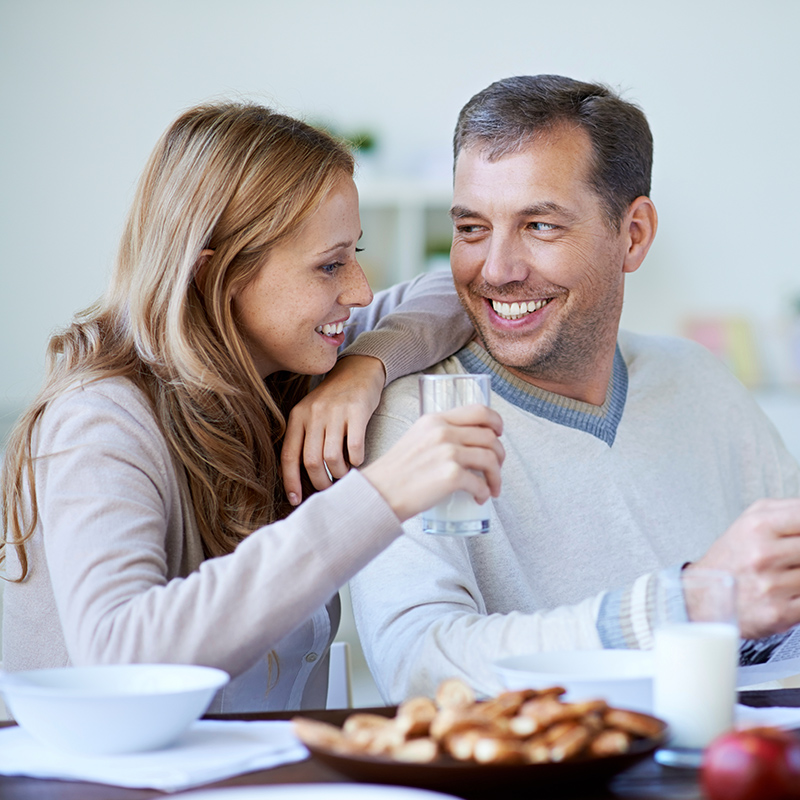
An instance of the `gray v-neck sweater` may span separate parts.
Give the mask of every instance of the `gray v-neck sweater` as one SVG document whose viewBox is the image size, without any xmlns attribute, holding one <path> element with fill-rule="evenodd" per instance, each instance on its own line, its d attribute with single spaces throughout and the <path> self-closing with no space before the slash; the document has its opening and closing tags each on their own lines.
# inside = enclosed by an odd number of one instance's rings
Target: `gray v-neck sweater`
<svg viewBox="0 0 800 800">
<path fill-rule="evenodd" d="M 492 374 L 492 406 L 503 416 L 505 456 L 501 497 L 491 501 L 490 533 L 469 539 L 424 535 L 418 518 L 405 523 L 405 534 L 350 582 L 357 625 L 369 664 L 386 701 L 396 702 L 416 693 L 430 694 L 443 678 L 460 675 L 481 691 L 492 694 L 502 688 L 491 667 L 494 659 L 541 650 L 647 646 L 651 637 L 648 603 L 652 575 L 699 557 L 751 502 L 764 497 L 800 497 L 800 468 L 785 449 L 775 429 L 727 368 L 702 347 L 683 340 L 620 333 L 610 390 L 602 408 L 545 392 L 513 376 L 474 343 L 430 372 L 482 372 Z M 417 379 L 411 375 L 390 385 L 368 430 L 368 455 L 373 459 L 387 450 L 418 416 Z"/>
</svg>

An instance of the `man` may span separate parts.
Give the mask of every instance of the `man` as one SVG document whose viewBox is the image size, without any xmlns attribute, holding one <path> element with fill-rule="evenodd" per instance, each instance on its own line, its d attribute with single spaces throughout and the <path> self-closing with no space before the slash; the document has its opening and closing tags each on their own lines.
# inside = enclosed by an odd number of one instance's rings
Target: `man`
<svg viewBox="0 0 800 800">
<path fill-rule="evenodd" d="M 404 535 L 351 582 L 354 612 L 369 665 L 386 700 L 394 703 L 413 693 L 431 693 L 442 679 L 458 675 L 486 694 L 501 689 L 491 666 L 497 658 L 539 650 L 650 646 L 653 581 L 660 570 L 723 568 L 737 575 L 740 593 L 740 625 L 746 638 L 768 637 L 800 621 L 800 469 L 749 395 L 720 362 L 697 345 L 677 339 L 639 336 L 618 331 L 625 276 L 639 268 L 656 234 L 657 214 L 649 195 L 652 149 L 650 129 L 642 112 L 604 88 L 554 75 L 501 80 L 474 97 L 461 112 L 455 133 L 452 269 L 455 286 L 477 333 L 471 344 L 430 371 L 488 373 L 492 378 L 492 404 L 504 420 L 503 494 L 492 502 L 490 533 L 473 539 L 424 535 L 418 518 L 406 524 Z M 367 432 L 368 459 L 383 453 L 418 417 L 417 381 L 412 375 L 389 386 Z M 684 597 L 689 617 L 699 598 Z"/>
</svg>

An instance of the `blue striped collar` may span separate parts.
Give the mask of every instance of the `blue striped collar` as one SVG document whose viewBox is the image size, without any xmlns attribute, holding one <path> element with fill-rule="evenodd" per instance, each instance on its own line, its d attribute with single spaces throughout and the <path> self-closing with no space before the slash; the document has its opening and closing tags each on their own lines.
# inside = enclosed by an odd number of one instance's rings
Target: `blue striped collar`
<svg viewBox="0 0 800 800">
<path fill-rule="evenodd" d="M 618 346 L 616 347 L 611 379 L 605 402 L 602 406 L 596 406 L 543 390 L 516 377 L 497 362 L 478 343 L 472 342 L 455 354 L 467 372 L 475 374 L 490 374 L 492 379 L 492 390 L 507 401 L 532 414 L 555 423 L 586 432 L 605 442 L 609 447 L 613 445 L 626 402 L 628 383 L 627 367 Z"/>
</svg>

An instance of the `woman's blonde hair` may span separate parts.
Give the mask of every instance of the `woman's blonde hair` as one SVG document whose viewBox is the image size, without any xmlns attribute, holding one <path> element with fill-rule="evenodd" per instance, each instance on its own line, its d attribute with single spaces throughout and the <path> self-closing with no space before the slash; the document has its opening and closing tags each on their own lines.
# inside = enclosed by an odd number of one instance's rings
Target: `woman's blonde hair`
<svg viewBox="0 0 800 800">
<path fill-rule="evenodd" d="M 36 529 L 39 517 L 32 450 L 34 428 L 51 401 L 73 385 L 123 375 L 141 388 L 151 403 L 177 467 L 184 469 L 206 557 L 230 553 L 253 529 L 285 516 L 290 509 L 281 489 L 278 453 L 288 410 L 307 389 L 307 378 L 282 372 L 262 381 L 232 312 L 232 294 L 253 280 L 273 245 L 292 235 L 313 213 L 338 178 L 353 174 L 353 156 L 340 142 L 302 122 L 255 104 L 226 103 L 199 106 L 182 114 L 161 137 L 144 170 L 127 220 L 110 286 L 102 299 L 76 317 L 71 326 L 51 339 L 47 352 L 47 374 L 43 390 L 18 422 L 8 444 L 2 479 L 4 543 L 16 546 L 22 569 L 19 581 L 28 573 L 24 545 Z"/>
</svg>

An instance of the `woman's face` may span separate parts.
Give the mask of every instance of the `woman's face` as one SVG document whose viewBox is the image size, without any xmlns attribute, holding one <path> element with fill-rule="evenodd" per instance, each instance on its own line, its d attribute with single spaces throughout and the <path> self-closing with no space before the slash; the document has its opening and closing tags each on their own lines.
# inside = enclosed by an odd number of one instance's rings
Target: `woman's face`
<svg viewBox="0 0 800 800">
<path fill-rule="evenodd" d="M 319 208 L 292 237 L 276 246 L 267 257 L 254 280 L 233 295 L 233 309 L 257 368 L 263 377 L 280 370 L 303 374 L 321 374 L 330 370 L 336 362 L 338 348 L 344 340 L 342 328 L 349 318 L 350 308 L 368 305 L 374 297 L 356 257 L 356 245 L 361 233 L 357 190 L 351 177 L 343 173 L 320 204 Z"/>
</svg>

